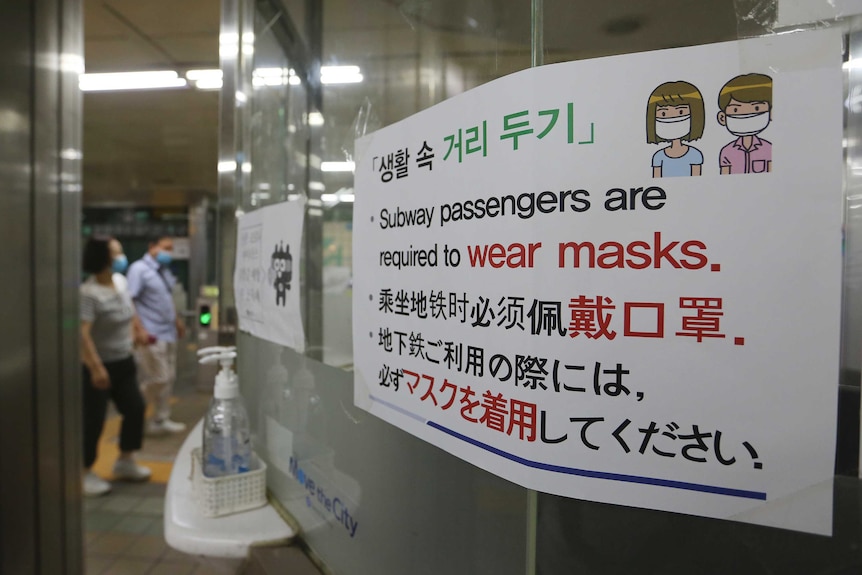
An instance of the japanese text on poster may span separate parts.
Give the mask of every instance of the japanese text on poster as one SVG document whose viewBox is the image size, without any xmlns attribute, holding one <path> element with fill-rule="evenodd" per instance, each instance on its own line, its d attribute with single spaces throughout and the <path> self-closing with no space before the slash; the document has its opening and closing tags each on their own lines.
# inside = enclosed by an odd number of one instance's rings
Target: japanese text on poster
<svg viewBox="0 0 862 575">
<path fill-rule="evenodd" d="M 484 85 L 357 141 L 354 265 L 355 402 L 358 406 L 486 470 L 533 489 L 578 498 L 764 524 L 817 533 L 830 533 L 839 337 L 841 246 L 841 43 L 837 32 L 825 31 L 559 64 L 520 72 Z"/>
</svg>

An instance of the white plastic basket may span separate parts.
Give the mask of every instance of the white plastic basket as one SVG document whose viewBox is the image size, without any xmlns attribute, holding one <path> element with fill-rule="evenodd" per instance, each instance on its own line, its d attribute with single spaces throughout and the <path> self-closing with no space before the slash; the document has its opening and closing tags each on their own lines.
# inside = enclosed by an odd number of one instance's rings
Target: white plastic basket
<svg viewBox="0 0 862 575">
<path fill-rule="evenodd" d="M 266 504 L 266 464 L 254 454 L 252 458 L 257 467 L 253 470 L 239 474 L 214 478 L 206 477 L 203 472 L 201 449 L 196 447 L 192 452 L 192 490 L 202 515 L 209 517 L 216 517 L 257 508 Z"/>
</svg>

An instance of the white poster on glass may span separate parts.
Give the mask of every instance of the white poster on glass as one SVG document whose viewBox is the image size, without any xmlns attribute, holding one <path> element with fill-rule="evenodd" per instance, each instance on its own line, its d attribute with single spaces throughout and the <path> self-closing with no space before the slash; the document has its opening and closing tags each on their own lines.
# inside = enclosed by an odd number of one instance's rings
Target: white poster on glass
<svg viewBox="0 0 862 575">
<path fill-rule="evenodd" d="M 830 30 L 550 65 L 512 74 L 453 98 L 357 141 L 354 230 L 354 308 L 355 404 L 398 427 L 488 471 L 529 488 L 575 498 L 749 522 L 823 534 L 831 533 L 840 315 L 842 194 L 841 34 Z"/>
<path fill-rule="evenodd" d="M 300 199 L 265 207 L 240 216 L 237 223 L 237 247 L 234 277 L 235 299 L 240 329 L 258 337 L 292 348 L 301 353 L 306 347 L 300 307 L 300 282 L 302 235 L 306 200 Z"/>
</svg>

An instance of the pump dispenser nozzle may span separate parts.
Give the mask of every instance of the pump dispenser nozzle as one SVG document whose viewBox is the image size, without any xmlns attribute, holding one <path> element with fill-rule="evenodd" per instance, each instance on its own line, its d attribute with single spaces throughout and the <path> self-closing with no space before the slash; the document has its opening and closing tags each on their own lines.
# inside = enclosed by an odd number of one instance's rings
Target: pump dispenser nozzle
<svg viewBox="0 0 862 575">
<path fill-rule="evenodd" d="M 229 399 L 239 397 L 239 390 L 237 378 L 233 370 L 233 366 L 234 360 L 237 356 L 236 352 L 229 348 L 206 348 L 218 351 L 211 351 L 200 358 L 198 363 L 205 364 L 219 363 L 221 368 L 215 378 L 214 397 L 218 399 Z M 199 350 L 199 355 L 206 350 Z"/>
<path fill-rule="evenodd" d="M 236 352 L 236 346 L 212 346 L 198 350 L 197 355 L 200 358 L 210 355 L 223 353 L 228 352 Z"/>
<path fill-rule="evenodd" d="M 216 347 L 203 349 L 198 352 L 200 364 L 220 364 L 220 369 L 216 375 L 213 397 L 205 419 L 203 430 L 203 448 L 204 474 L 210 477 L 216 477 L 249 471 L 252 464 L 252 456 L 248 415 L 239 392 L 238 378 L 232 368 L 237 354 L 234 348 Z"/>
</svg>

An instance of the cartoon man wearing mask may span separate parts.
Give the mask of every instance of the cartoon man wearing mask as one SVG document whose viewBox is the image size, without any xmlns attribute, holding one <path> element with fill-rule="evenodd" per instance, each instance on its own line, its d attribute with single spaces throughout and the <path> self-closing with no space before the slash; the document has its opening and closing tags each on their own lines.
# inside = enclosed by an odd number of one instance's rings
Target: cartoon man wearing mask
<svg viewBox="0 0 862 575">
<path fill-rule="evenodd" d="M 771 121 L 772 107 L 772 78 L 763 74 L 752 73 L 735 77 L 726 83 L 719 92 L 718 103 L 720 109 L 716 120 L 737 138 L 722 148 L 719 156 L 720 174 L 762 173 L 770 172 L 772 163 L 772 143 L 758 136 L 768 127 Z"/>
</svg>

